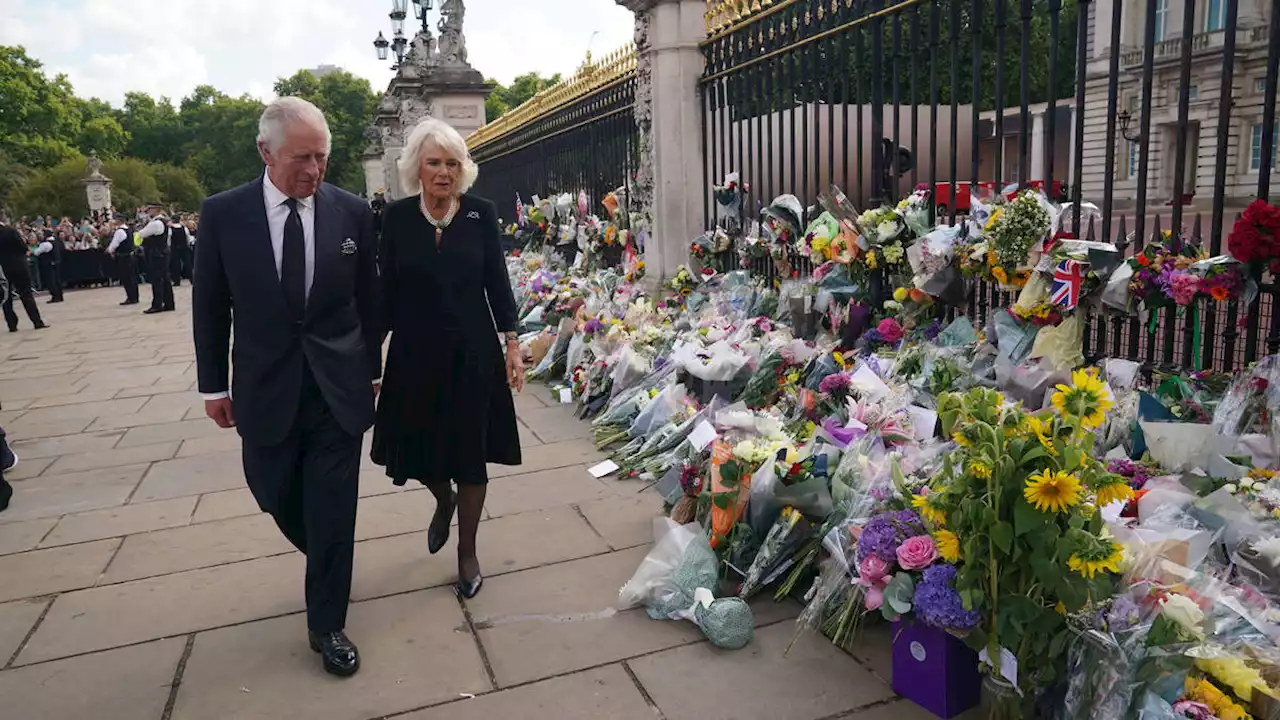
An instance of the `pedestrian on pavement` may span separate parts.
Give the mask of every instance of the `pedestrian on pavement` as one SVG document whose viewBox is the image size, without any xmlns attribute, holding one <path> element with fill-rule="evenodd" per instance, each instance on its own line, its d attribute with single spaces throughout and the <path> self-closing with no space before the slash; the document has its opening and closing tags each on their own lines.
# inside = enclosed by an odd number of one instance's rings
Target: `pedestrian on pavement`
<svg viewBox="0 0 1280 720">
<path fill-rule="evenodd" d="M 27 256 L 28 249 L 18 232 L 9 225 L 7 216 L 0 215 L 0 266 L 7 280 L 9 289 L 4 295 L 1 303 L 4 317 L 10 332 L 17 332 L 19 319 L 13 307 L 14 297 L 18 298 L 35 329 L 44 329 L 48 327 L 42 320 L 33 294 L 31 277 Z"/>
<path fill-rule="evenodd" d="M 152 288 L 152 298 L 151 305 L 143 314 L 152 314 L 176 310 L 169 264 L 169 238 L 170 232 L 169 221 L 159 206 L 152 206 L 147 210 L 151 219 L 138 233 L 141 238 L 146 267 L 147 276 Z"/>
<path fill-rule="evenodd" d="M 467 599 L 479 592 L 483 579 L 476 552 L 476 535 L 486 495 L 486 462 L 518 466 L 522 459 L 512 392 L 523 389 L 524 369 L 516 331 L 516 307 L 506 270 L 495 207 L 491 201 L 465 193 L 478 175 L 462 137 L 448 124 L 427 118 L 412 131 L 398 164 L 402 185 L 412 195 L 385 208 L 380 260 L 390 341 L 384 391 L 380 397 L 371 458 L 400 486 L 412 477 L 428 487 L 438 502 L 428 530 L 428 549 L 433 555 L 445 545 L 456 505 L 459 522 L 457 591 Z"/>
<path fill-rule="evenodd" d="M 0 513 L 8 508 L 13 492 L 13 488 L 5 477 L 5 473 L 9 472 L 17 466 L 18 458 L 7 442 L 5 430 L 0 426 Z"/>
<path fill-rule="evenodd" d="M 124 215 L 117 215 L 117 226 L 107 250 L 108 254 L 116 259 L 117 272 L 121 283 L 126 293 L 126 300 L 119 304 L 123 306 L 138 304 L 139 300 L 136 258 L 136 248 L 133 238 L 133 231 Z"/>
<path fill-rule="evenodd" d="M 323 182 L 332 137 L 323 114 L 311 102 L 282 96 L 268 104 L 259 123 L 258 149 L 267 167 L 265 176 L 205 200 L 202 209 L 193 294 L 193 318 L 199 388 L 208 414 L 221 428 L 235 426 L 242 438 L 244 475 L 260 509 L 271 514 L 285 537 L 307 556 L 306 597 L 310 648 L 321 654 L 325 671 L 344 677 L 356 673 L 360 663 L 358 650 L 344 633 L 351 583 L 362 434 L 372 425 L 381 364 L 378 274 L 372 212 L 357 196 Z M 230 343 L 234 316 L 234 386 L 228 387 Z"/>
<path fill-rule="evenodd" d="M 170 265 L 173 287 L 180 287 L 182 279 L 191 279 L 191 252 L 189 235 L 185 226 L 176 215 L 170 222 L 170 254 L 171 258 Z"/>
</svg>

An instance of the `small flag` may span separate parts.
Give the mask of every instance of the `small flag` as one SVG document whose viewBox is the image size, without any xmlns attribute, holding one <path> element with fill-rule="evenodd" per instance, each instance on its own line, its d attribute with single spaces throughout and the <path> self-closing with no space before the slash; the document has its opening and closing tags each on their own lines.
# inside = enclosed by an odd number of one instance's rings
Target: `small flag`
<svg viewBox="0 0 1280 720">
<path fill-rule="evenodd" d="M 525 218 L 523 205 L 519 194 L 517 192 L 516 203 L 516 220 L 517 224 L 523 226 L 525 223 Z"/>
<path fill-rule="evenodd" d="M 1076 308 L 1080 300 L 1084 277 L 1083 262 L 1066 258 L 1060 262 L 1054 271 L 1049 302 L 1069 310 Z"/>
</svg>

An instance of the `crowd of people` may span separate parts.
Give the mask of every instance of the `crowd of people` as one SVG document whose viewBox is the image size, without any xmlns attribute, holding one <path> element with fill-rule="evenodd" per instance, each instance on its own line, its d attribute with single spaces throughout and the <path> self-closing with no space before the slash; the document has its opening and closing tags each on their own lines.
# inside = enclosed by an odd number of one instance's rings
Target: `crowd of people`
<svg viewBox="0 0 1280 720">
<path fill-rule="evenodd" d="M 139 280 L 152 284 L 153 298 L 147 314 L 174 310 L 172 288 L 191 278 L 198 214 L 170 212 L 158 204 L 139 208 L 133 215 L 101 210 L 75 221 L 68 217 L 39 216 L 10 219 L 0 213 L 0 267 L 7 282 L 3 305 L 5 321 L 10 332 L 17 332 L 19 319 L 12 306 L 19 300 L 36 330 L 47 326 L 40 317 L 33 293 L 47 291 L 50 304 L 64 301 L 64 288 L 118 284 L 126 290 L 123 305 L 137 304 Z"/>
</svg>

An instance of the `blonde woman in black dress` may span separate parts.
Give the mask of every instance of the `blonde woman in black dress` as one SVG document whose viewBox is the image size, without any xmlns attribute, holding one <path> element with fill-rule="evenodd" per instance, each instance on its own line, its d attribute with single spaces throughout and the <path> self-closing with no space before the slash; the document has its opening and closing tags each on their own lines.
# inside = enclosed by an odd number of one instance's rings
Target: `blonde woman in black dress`
<svg viewBox="0 0 1280 720">
<path fill-rule="evenodd" d="M 459 516 L 457 592 L 469 599 L 479 591 L 483 580 L 476 554 L 476 536 L 487 488 L 486 462 L 518 466 L 521 456 L 512 392 L 523 389 L 524 370 L 516 334 L 516 309 L 505 266 L 494 203 L 465 193 L 478 175 L 461 136 L 448 124 L 428 117 L 411 132 L 398 165 L 403 190 L 411 195 L 386 207 L 379 258 L 390 342 L 375 426 L 372 457 L 399 486 L 411 479 L 424 483 L 436 497 L 437 507 L 428 530 L 428 549 L 433 555 L 446 544 L 455 507 Z"/>
</svg>

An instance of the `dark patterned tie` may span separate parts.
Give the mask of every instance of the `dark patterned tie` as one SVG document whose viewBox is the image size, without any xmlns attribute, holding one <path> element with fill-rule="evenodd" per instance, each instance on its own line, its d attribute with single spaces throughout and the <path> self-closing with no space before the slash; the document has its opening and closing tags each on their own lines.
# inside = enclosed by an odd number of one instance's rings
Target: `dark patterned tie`
<svg viewBox="0 0 1280 720">
<path fill-rule="evenodd" d="M 289 209 L 289 214 L 285 222 L 281 263 L 281 282 L 287 302 L 296 316 L 300 318 L 304 314 L 306 299 L 305 276 L 305 249 L 303 228 L 296 199 L 290 198 L 285 201 Z"/>
</svg>

